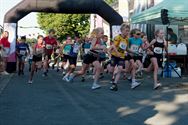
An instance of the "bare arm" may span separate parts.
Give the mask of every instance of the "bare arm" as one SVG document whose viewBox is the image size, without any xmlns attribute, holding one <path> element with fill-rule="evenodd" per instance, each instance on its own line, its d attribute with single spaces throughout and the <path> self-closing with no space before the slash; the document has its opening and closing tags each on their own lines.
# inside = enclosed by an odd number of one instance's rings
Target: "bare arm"
<svg viewBox="0 0 188 125">
<path fill-rule="evenodd" d="M 152 46 L 156 41 L 157 40 L 153 39 L 146 48 L 143 49 L 146 50 Z"/>
<path fill-rule="evenodd" d="M 101 50 L 105 49 L 104 46 L 99 46 L 97 45 L 96 47 L 97 38 L 93 38 L 91 42 L 91 50 Z"/>
</svg>

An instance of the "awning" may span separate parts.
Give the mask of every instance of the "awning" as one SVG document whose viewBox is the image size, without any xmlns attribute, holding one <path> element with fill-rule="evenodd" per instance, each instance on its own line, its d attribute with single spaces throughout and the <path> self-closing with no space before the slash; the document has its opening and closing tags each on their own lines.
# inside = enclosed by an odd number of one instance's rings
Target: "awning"
<svg viewBox="0 0 188 125">
<path fill-rule="evenodd" d="M 164 1 L 155 6 L 148 9 L 140 13 L 136 14 L 131 17 L 131 23 L 136 24 L 162 24 L 161 19 L 161 9 L 167 9 L 168 11 L 168 15 L 170 22 L 170 24 L 187 25 L 188 25 L 188 0 L 164 0 Z"/>
</svg>

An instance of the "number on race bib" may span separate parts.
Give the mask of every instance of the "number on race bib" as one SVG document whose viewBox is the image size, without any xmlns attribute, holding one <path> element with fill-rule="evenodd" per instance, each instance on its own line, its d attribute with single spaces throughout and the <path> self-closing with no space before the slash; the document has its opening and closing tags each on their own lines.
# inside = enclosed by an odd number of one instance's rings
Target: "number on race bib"
<svg viewBox="0 0 188 125">
<path fill-rule="evenodd" d="M 118 50 L 120 53 L 124 53 L 124 51 L 125 51 L 127 46 L 126 45 L 124 42 L 120 42 Z"/>
<path fill-rule="evenodd" d="M 162 48 L 159 47 L 155 47 L 154 49 L 154 53 L 158 54 L 162 54 Z"/>
<path fill-rule="evenodd" d="M 137 52 L 139 48 L 137 45 L 131 45 L 131 50 L 134 50 L 132 51 Z"/>
<path fill-rule="evenodd" d="M 73 49 L 74 54 L 75 53 L 78 53 L 79 49 L 79 46 L 77 45 L 75 45 Z"/>
<path fill-rule="evenodd" d="M 52 49 L 52 45 L 48 44 L 46 44 L 46 49 Z"/>
<path fill-rule="evenodd" d="M 26 53 L 26 51 L 24 50 L 20 50 L 20 53 L 21 55 L 25 55 Z"/>
</svg>

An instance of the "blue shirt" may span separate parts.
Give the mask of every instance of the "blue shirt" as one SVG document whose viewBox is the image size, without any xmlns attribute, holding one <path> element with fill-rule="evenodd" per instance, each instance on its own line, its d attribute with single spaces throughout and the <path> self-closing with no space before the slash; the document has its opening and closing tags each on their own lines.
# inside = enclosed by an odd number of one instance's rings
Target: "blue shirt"
<svg viewBox="0 0 188 125">
<path fill-rule="evenodd" d="M 72 45 L 69 44 L 65 45 L 65 46 L 63 50 L 63 54 L 68 55 L 70 54 L 71 49 Z"/>
<path fill-rule="evenodd" d="M 137 39 L 133 37 L 131 38 L 129 38 L 129 46 L 132 51 L 137 52 L 138 52 L 139 48 L 142 46 L 143 42 L 141 38 L 137 38 Z"/>
<path fill-rule="evenodd" d="M 19 52 L 20 55 L 26 55 L 27 49 L 29 50 L 29 47 L 27 43 L 19 43 L 16 47 L 18 52 Z"/>
<path fill-rule="evenodd" d="M 74 43 L 72 46 L 70 54 L 71 57 L 77 57 L 80 47 L 80 44 L 78 43 Z"/>
</svg>

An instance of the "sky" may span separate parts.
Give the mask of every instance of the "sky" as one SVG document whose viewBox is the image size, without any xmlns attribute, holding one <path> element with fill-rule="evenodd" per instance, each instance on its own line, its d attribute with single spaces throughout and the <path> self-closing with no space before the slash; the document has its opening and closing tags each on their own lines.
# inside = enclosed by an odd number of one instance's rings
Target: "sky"
<svg viewBox="0 0 188 125">
<path fill-rule="evenodd" d="M 23 0 L 0 0 L 0 25 L 3 26 L 4 15 L 5 15 L 8 10 L 9 10 L 21 1 Z M 37 22 L 37 21 L 36 17 L 37 19 L 36 13 L 31 13 L 27 15 L 27 16 L 23 18 L 18 22 L 18 26 L 29 27 L 39 26 Z M 18 28 L 18 36 L 22 36 L 24 35 L 28 36 L 30 33 L 33 37 L 33 34 L 35 38 L 37 34 L 43 34 L 43 31 L 36 28 Z"/>
</svg>

